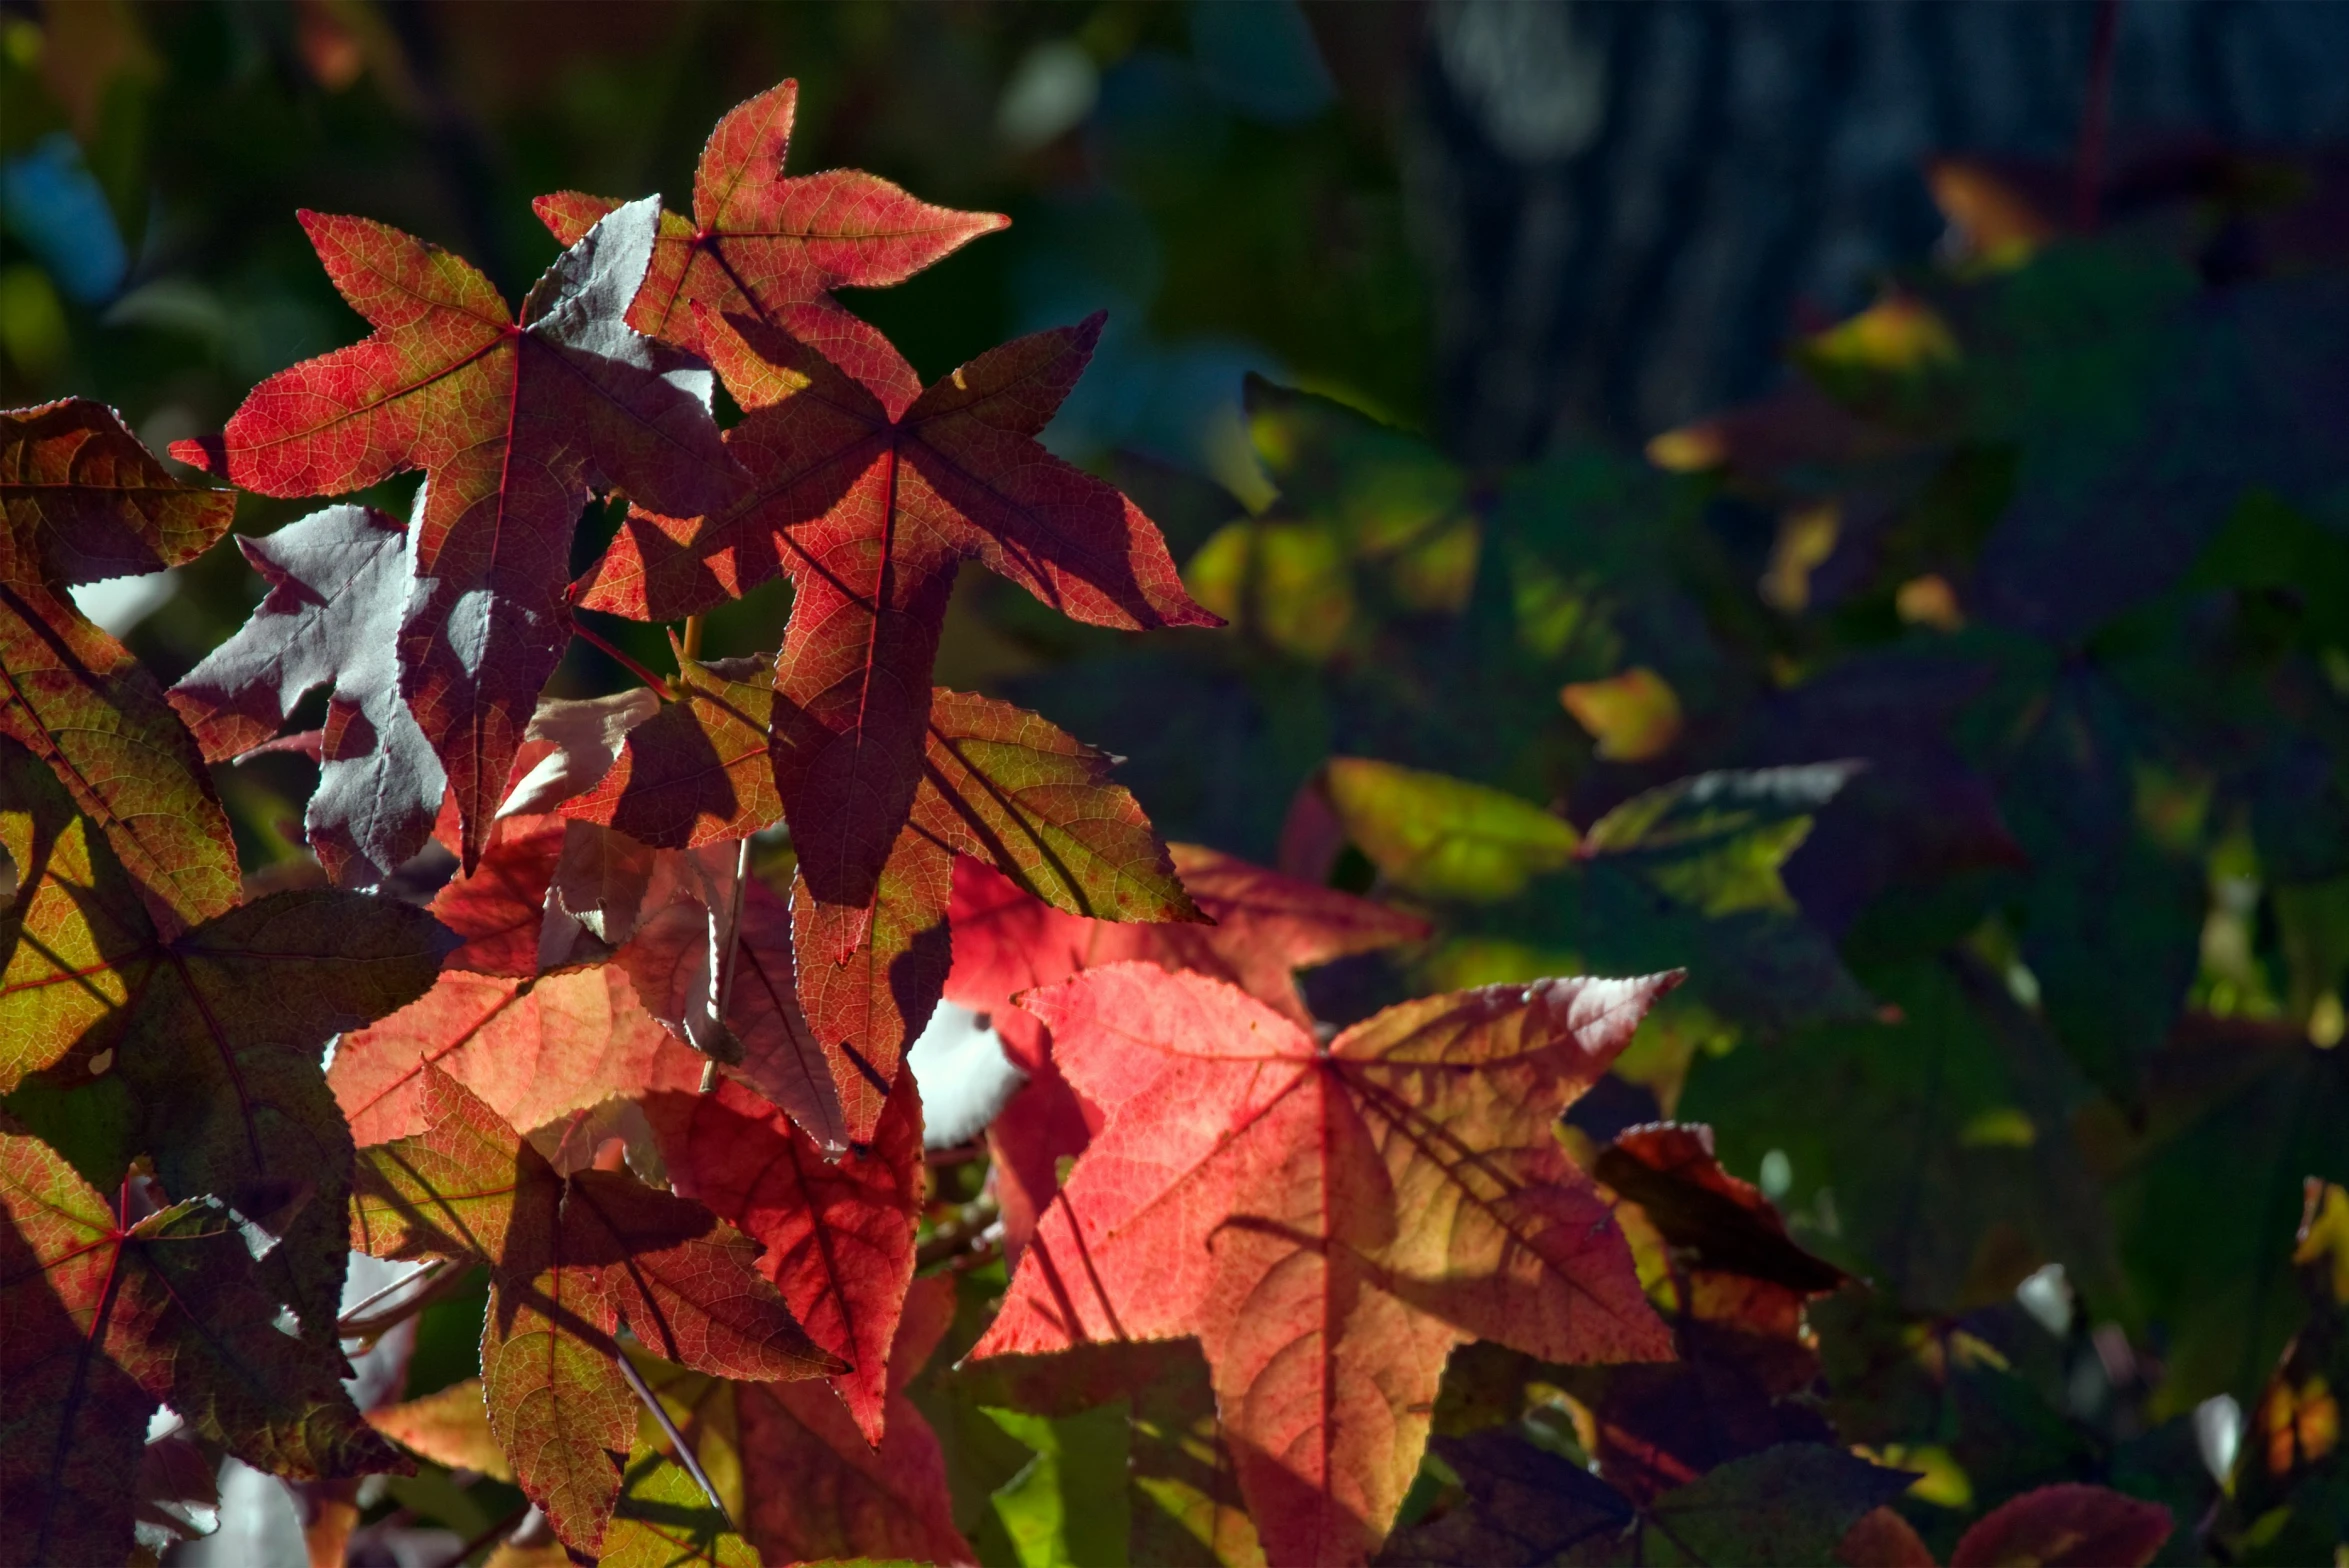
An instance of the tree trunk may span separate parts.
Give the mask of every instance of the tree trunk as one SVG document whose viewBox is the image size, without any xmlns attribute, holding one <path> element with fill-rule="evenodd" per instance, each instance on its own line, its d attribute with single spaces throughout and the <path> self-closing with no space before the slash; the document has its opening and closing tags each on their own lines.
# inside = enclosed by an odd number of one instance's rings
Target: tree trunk
<svg viewBox="0 0 2349 1568">
<path fill-rule="evenodd" d="M 1885 270 L 1926 258 L 1943 227 L 1919 176 L 1926 156 L 1947 150 L 2070 158 L 2084 119 L 2100 6 L 1893 0 L 1659 0 L 1645 4 L 1463 0 L 1435 7 L 1405 178 L 1436 293 L 1438 404 L 1453 449 L 1473 460 L 1521 459 L 1576 428 L 1637 440 L 1767 387 L 1789 335 L 1863 306 Z M 2110 138 L 2116 146 L 2189 135 L 2266 149 L 2349 141 L 2349 6 L 2276 0 L 2139 0 L 2118 10 L 2111 61 Z"/>
</svg>

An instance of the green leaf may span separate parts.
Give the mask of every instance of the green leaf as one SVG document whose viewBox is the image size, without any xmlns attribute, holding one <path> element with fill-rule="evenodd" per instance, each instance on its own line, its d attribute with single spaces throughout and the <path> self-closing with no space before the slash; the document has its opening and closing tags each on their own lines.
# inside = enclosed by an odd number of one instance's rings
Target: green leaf
<svg viewBox="0 0 2349 1568">
<path fill-rule="evenodd" d="M 1036 1452 L 1036 1458 L 993 1495 L 991 1502 L 1018 1554 L 1021 1568 L 1125 1568 L 1131 1517 L 1127 1486 L 1128 1406 L 1122 1400 L 1058 1420 L 990 1407 L 985 1413 L 1000 1427 Z"/>
<path fill-rule="evenodd" d="M 1710 772 L 1646 791 L 1608 812 L 1589 831 L 1586 853 L 1619 859 L 1673 898 L 1711 917 L 1758 909 L 1790 911 L 1795 907 L 1779 875 L 1783 864 L 1809 833 L 1812 812 L 1829 802 L 1861 766 L 1851 761 L 1742 771 Z"/>
<path fill-rule="evenodd" d="M 1574 858 L 1580 837 L 1570 823 L 1510 794 L 1462 780 L 1364 759 L 1338 758 L 1329 763 L 1326 777 L 1330 798 L 1349 836 L 1382 873 L 1402 888 L 1435 897 L 1491 903 L 1516 896 L 1534 876 L 1564 869 Z"/>
</svg>

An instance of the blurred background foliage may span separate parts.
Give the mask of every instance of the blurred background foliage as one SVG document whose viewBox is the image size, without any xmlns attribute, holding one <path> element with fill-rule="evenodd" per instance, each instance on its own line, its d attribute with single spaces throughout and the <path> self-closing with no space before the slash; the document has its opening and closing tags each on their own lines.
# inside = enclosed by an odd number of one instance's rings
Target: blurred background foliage
<svg viewBox="0 0 2349 1568">
<path fill-rule="evenodd" d="M 1808 1246 L 1865 1281 L 1812 1307 L 1823 1378 L 1792 1393 L 1698 1363 L 1703 1396 L 1641 1439 L 1689 1472 L 1819 1426 L 1927 1476 L 1901 1505 L 1939 1551 L 1985 1507 L 2052 1479 L 2094 1479 L 2172 1506 L 2171 1560 L 2319 1561 L 2349 1530 L 2349 1481 L 2306 1382 L 2342 1300 L 2293 1262 L 2303 1177 L 2349 1178 L 2349 286 L 2349 166 L 2321 146 L 2349 132 L 2349 96 L 2309 72 L 2341 14 L 2329 7 L 1597 7 L 979 4 L 8 3 L 0 24 L 0 393 L 11 406 L 78 391 L 114 403 L 152 447 L 217 427 L 259 377 L 354 335 L 292 216 L 304 207 L 374 216 L 466 254 L 515 297 L 556 252 L 528 201 L 555 188 L 685 199 L 700 138 L 726 108 L 788 74 L 802 83 L 794 170 L 854 165 L 1014 224 L 901 287 L 848 298 L 932 377 L 1010 335 L 1110 309 L 1110 334 L 1048 440 L 1138 498 L 1229 633 L 1120 637 L 1069 624 L 975 571 L 955 598 L 938 679 L 1015 698 L 1108 749 L 1163 832 L 1427 910 L 1437 940 L 1307 976 L 1316 1011 L 1341 1024 L 1408 993 L 1553 973 L 1689 966 L 1692 977 L 1572 1120 L 1585 1152 L 1660 1114 L 1703 1119 Z M 1044 1459 L 1079 1469 L 1097 1413 L 992 1417 L 929 1388 L 970 1534 L 990 1561 L 1052 1561 L 1027 1532 Z M 260 585 L 224 550 L 164 583 L 107 584 L 100 612 L 168 680 L 239 625 Z M 1608 1385 L 1468 1359 L 1438 1429 L 1556 1417 L 1552 1445 L 1609 1464 Z M 306 764 L 277 755 L 222 774 L 249 866 L 295 857 Z M 774 647 L 779 588 L 711 617 L 713 653 Z M 429 1320 L 411 1393 L 469 1371 Z M 2109 87 L 2110 147 L 2074 153 L 2095 81 Z M 625 684 L 582 645 L 556 695 Z M 667 658 L 659 627 L 598 626 L 650 664 Z M 239 530 L 267 532 L 300 508 L 245 496 Z M 1405 1520 L 1459 1501 L 1438 1463 Z M 1069 1516 L 1092 1562 L 1125 1530 Z M 1897 60 L 1923 61 L 1921 107 L 1902 108 Z M 578 565 L 612 525 L 591 513 Z"/>
</svg>

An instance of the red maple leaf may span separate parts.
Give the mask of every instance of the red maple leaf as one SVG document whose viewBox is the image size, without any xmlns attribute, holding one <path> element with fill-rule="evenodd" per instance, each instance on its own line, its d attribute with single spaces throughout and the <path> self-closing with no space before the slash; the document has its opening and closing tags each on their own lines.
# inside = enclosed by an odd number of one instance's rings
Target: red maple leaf
<svg viewBox="0 0 2349 1568">
<path fill-rule="evenodd" d="M 937 640 L 957 565 L 974 558 L 1079 621 L 1130 629 L 1221 624 L 1189 599 L 1155 524 L 1115 489 L 1048 454 L 1035 439 L 1087 364 L 1102 321 L 1026 336 L 979 356 L 893 415 L 883 395 L 781 333 L 744 315 L 705 319 L 705 343 L 748 417 L 727 434 L 727 447 L 753 476 L 753 486 L 726 508 L 691 520 L 633 509 L 610 550 L 578 587 L 582 606 L 652 620 L 699 613 L 782 572 L 797 590 L 777 668 L 771 732 L 775 773 L 807 886 L 824 902 L 856 911 L 869 905 L 919 786 Z"/>
<path fill-rule="evenodd" d="M 336 288 L 377 330 L 365 341 L 284 370 L 255 387 L 217 440 L 177 442 L 173 454 L 268 496 L 339 494 L 418 468 L 427 474 L 414 540 L 413 584 L 397 636 L 402 693 L 443 764 L 462 819 L 463 860 L 476 862 L 536 700 L 568 642 L 571 616 L 563 590 L 573 526 L 592 489 L 618 484 L 650 504 L 691 514 L 722 504 L 740 485 L 708 412 L 708 374 L 622 322 L 653 252 L 659 203 L 652 197 L 616 210 L 562 255 L 530 291 L 518 322 L 484 276 L 459 258 L 375 221 L 303 212 L 300 216 Z"/>
<path fill-rule="evenodd" d="M 1011 1005 L 1014 996 L 1108 963 L 1140 960 L 1225 978 L 1300 1024 L 1311 1024 L 1293 972 L 1350 955 L 1424 939 L 1428 925 L 1404 911 L 1274 872 L 1202 846 L 1178 844 L 1171 851 L 1184 888 L 1212 924 L 1139 924 L 1088 918 L 1051 906 L 975 860 L 956 864 L 952 910 L 953 963 L 944 994 L 961 1005 L 988 1014 L 1010 1058 L 1029 1078 L 990 1127 L 989 1137 L 1008 1253 L 1015 1261 L 1058 1182 L 1059 1162 L 1082 1151 L 1100 1118 L 1070 1087 L 1052 1060 L 1049 1033 L 1036 1016 Z"/>
<path fill-rule="evenodd" d="M 117 640 L 85 618 L 70 596 L 70 587 L 175 567 L 203 553 L 228 528 L 236 508 L 232 493 L 193 489 L 176 482 L 103 403 L 74 399 L 0 414 L 0 733 L 39 755 L 108 838 L 166 937 L 237 903 L 238 869 L 234 841 L 198 751 L 153 678 Z"/>
<path fill-rule="evenodd" d="M 835 170 L 796 178 L 783 175 L 796 107 L 796 81 L 788 80 L 732 109 L 712 130 L 697 168 L 692 219 L 664 211 L 652 262 L 627 318 L 635 329 L 698 353 L 702 345 L 694 307 L 748 313 L 815 347 L 880 393 L 894 414 L 920 394 L 919 378 L 882 334 L 841 307 L 828 291 L 845 286 L 873 287 L 900 283 L 974 238 L 1009 225 L 1003 215 L 955 211 L 920 202 L 889 181 L 861 171 Z M 574 243 L 619 202 L 569 191 L 538 197 L 534 209 L 562 244 Z"/>
<path fill-rule="evenodd" d="M 883 1442 L 891 1347 L 914 1267 L 916 1231 L 924 1190 L 922 1124 L 918 1097 L 909 1074 L 900 1076 L 867 1148 L 832 1157 L 786 1117 L 735 1082 L 722 1083 L 714 1095 L 662 1093 L 644 1101 L 676 1191 L 700 1201 L 762 1246 L 759 1264 L 816 1345 L 851 1367 L 832 1380 L 868 1444 Z"/>
<path fill-rule="evenodd" d="M 1671 1338 L 1648 1305 L 1606 1203 L 1568 1159 L 1553 1131 L 1555 1117 L 1605 1070 L 1675 974 L 1635 980 L 1551 980 L 1430 998 L 1384 1011 L 1327 1043 L 1227 983 L 1142 963 L 1099 968 L 1026 1000 L 1053 1031 L 1055 1056 L 1073 1086 L 1103 1109 L 1106 1120 L 1024 1253 L 1002 1312 L 971 1354 L 1048 1353 L 1088 1342 L 1198 1336 L 1213 1373 L 1219 1413 L 1270 1560 L 1361 1563 L 1376 1548 L 1417 1469 L 1446 1356 L 1470 1338 L 1493 1339 L 1554 1363 L 1654 1359 L 1671 1355 Z"/>
<path fill-rule="evenodd" d="M 616 1361 L 621 1322 L 653 1353 L 699 1372 L 754 1381 L 819 1376 L 842 1367 L 807 1341 L 771 1284 L 754 1269 L 756 1246 L 697 1203 L 651 1188 L 622 1173 L 593 1169 L 562 1175 L 489 1106 L 446 1074 L 427 1067 L 422 1092 L 423 1133 L 363 1151 L 351 1222 L 353 1246 L 385 1258 L 445 1257 L 488 1264 L 492 1285 L 482 1343 L 483 1386 L 491 1429 L 512 1463 L 518 1483 L 568 1545 L 593 1554 L 621 1491 L 621 1469 L 614 1456 L 628 1453 L 637 1426 L 635 1401 Z"/>
</svg>

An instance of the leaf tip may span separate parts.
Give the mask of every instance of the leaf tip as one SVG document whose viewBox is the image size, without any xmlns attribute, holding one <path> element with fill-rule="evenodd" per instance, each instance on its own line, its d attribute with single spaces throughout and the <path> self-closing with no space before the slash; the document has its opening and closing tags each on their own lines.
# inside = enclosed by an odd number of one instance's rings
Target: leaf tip
<svg viewBox="0 0 2349 1568">
<path fill-rule="evenodd" d="M 228 460 L 224 435 L 214 434 L 174 441 L 168 447 L 169 455 L 175 460 L 209 474 L 224 476 L 227 472 Z"/>
</svg>

